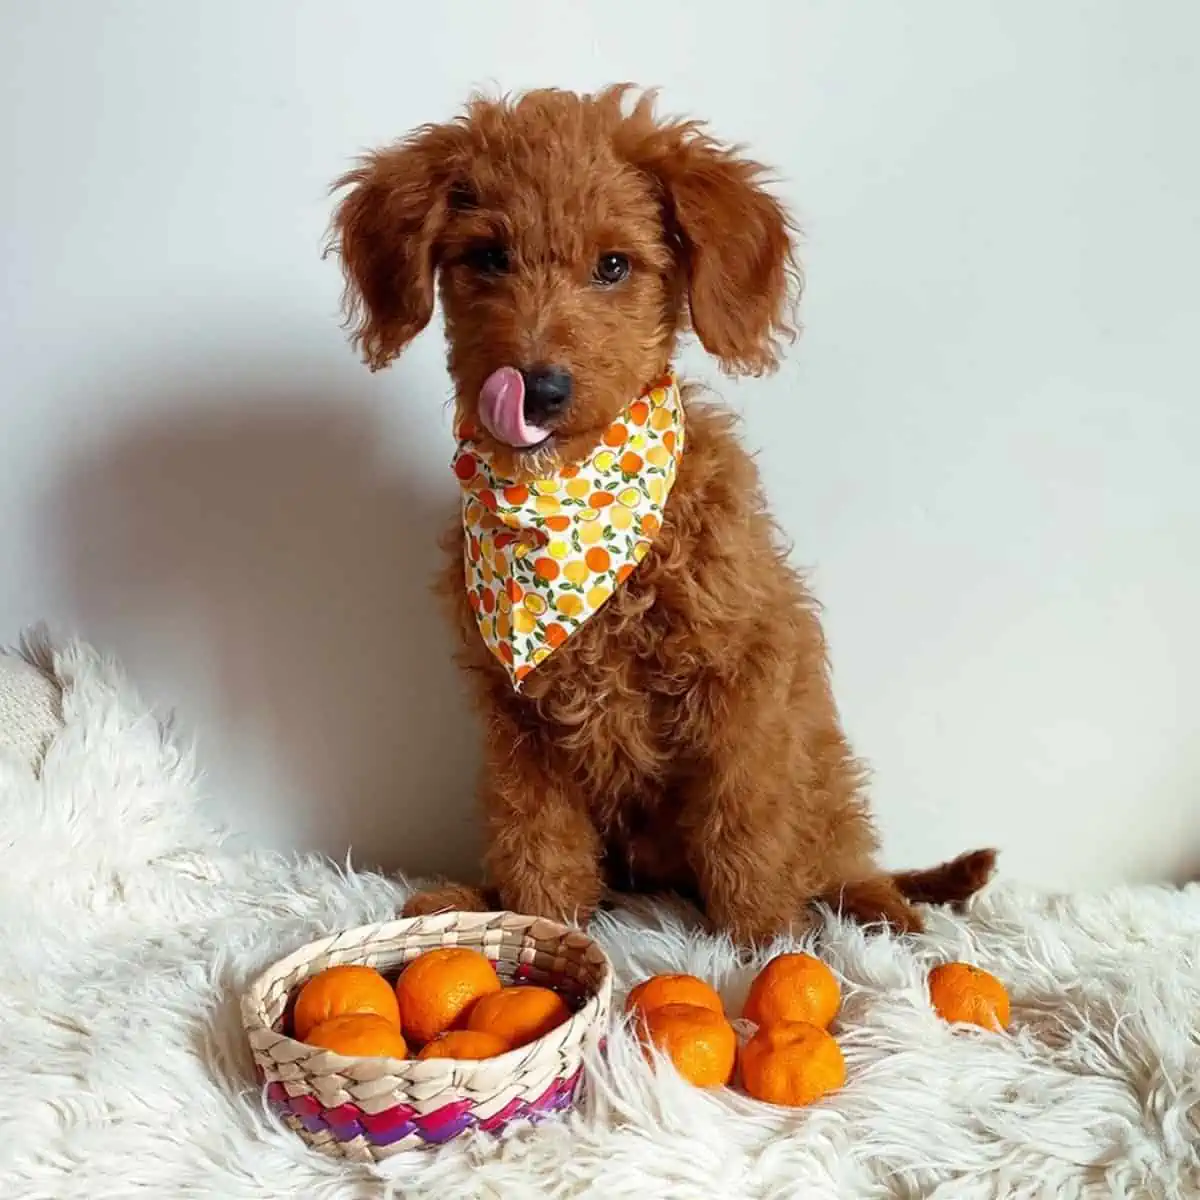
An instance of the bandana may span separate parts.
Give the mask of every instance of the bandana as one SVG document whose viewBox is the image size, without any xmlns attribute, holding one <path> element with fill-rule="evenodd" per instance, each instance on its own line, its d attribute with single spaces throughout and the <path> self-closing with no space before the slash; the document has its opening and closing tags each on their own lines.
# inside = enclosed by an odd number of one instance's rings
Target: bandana
<svg viewBox="0 0 1200 1200">
<path fill-rule="evenodd" d="M 516 688 L 610 599 L 646 556 L 662 524 L 662 512 L 675 478 L 684 442 L 683 410 L 677 382 L 672 374 L 648 388 L 628 405 L 584 462 L 562 468 L 557 474 L 520 483 L 499 475 L 488 452 L 463 428 L 452 468 L 462 487 L 465 584 L 484 642 L 508 672 Z"/>
</svg>

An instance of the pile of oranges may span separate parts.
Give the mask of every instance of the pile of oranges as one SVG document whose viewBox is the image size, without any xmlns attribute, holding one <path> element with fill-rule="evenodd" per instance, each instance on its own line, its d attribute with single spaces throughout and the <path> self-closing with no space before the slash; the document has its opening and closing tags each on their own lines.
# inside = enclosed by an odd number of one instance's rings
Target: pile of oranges
<svg viewBox="0 0 1200 1200">
<path fill-rule="evenodd" d="M 552 989 L 525 983 L 504 987 L 491 961 L 477 950 L 449 946 L 425 952 L 407 965 L 393 985 L 372 966 L 347 965 L 328 968 L 307 981 L 296 996 L 291 1029 L 297 1039 L 347 1056 L 362 1057 L 421 1058 L 486 1059 L 530 1043 L 569 1018 L 571 1012 L 564 997 Z M 845 1084 L 846 1063 L 830 1028 L 841 1006 L 841 992 L 836 977 L 822 961 L 805 953 L 787 953 L 770 960 L 753 980 L 741 1015 L 757 1028 L 739 1051 L 738 1038 L 715 988 L 692 974 L 653 975 L 630 991 L 626 1007 L 644 1044 L 669 1058 L 681 1075 L 697 1087 L 728 1086 L 740 1068 L 740 1084 L 750 1096 L 776 1105 L 805 1106 Z M 949 1022 L 969 1022 L 995 1031 L 1007 1026 L 1011 1013 L 1005 986 L 981 968 L 957 962 L 936 967 L 929 975 L 929 996 L 934 1009 Z"/>
<path fill-rule="evenodd" d="M 667 1057 L 686 1080 L 703 1088 L 729 1085 L 740 1063 L 741 1086 L 751 1097 L 785 1107 L 806 1105 L 843 1086 L 847 1073 L 841 1049 L 829 1029 L 840 1008 L 841 994 L 837 979 L 825 964 L 811 955 L 791 952 L 772 959 L 751 982 L 742 1017 L 758 1027 L 738 1053 L 738 1039 L 717 992 L 701 979 L 687 974 L 656 975 L 631 990 L 626 1006 L 649 1053 L 651 1047 Z M 937 1012 L 948 1021 L 973 1023 L 991 1029 L 1005 1028 L 1009 1019 L 1009 998 L 1002 984 L 987 972 L 965 963 L 948 963 L 935 969 L 929 976 L 930 1001 Z"/>
<path fill-rule="evenodd" d="M 292 1015 L 292 1033 L 297 1039 L 344 1055 L 407 1058 L 417 1048 L 416 1058 L 484 1059 L 498 1055 L 537 1039 L 568 1018 L 571 1012 L 563 996 L 550 988 L 526 984 L 504 987 L 491 961 L 479 952 L 462 946 L 431 950 L 410 961 L 393 985 L 373 967 L 358 965 L 329 967 L 306 982 L 296 997 Z"/>
</svg>

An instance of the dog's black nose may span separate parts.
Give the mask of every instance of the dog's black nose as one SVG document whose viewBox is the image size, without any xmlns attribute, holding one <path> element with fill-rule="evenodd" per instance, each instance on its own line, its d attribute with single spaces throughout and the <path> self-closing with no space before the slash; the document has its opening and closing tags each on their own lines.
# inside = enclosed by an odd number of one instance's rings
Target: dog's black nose
<svg viewBox="0 0 1200 1200">
<path fill-rule="evenodd" d="M 572 396 L 572 376 L 567 370 L 554 366 L 538 365 L 522 371 L 525 384 L 524 413 L 527 419 L 535 423 L 539 423 L 560 413 L 566 406 Z"/>
</svg>

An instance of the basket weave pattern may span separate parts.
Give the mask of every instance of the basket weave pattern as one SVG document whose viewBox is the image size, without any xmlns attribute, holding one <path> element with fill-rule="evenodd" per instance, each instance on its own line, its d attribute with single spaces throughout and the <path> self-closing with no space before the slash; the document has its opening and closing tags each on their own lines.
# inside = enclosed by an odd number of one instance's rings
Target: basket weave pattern
<svg viewBox="0 0 1200 1200">
<path fill-rule="evenodd" d="M 532 1120 L 571 1107 L 580 1090 L 584 1053 L 603 1037 L 611 999 L 612 971 L 606 955 L 585 933 L 541 919 L 513 914 L 454 912 L 360 927 L 318 940 L 281 960 L 255 980 L 242 998 L 242 1014 L 255 1062 L 269 1102 L 309 1145 L 336 1157 L 378 1161 L 405 1149 L 442 1144 L 471 1128 L 494 1133 L 513 1120 Z M 283 1032 L 290 998 L 304 981 L 327 967 L 349 963 L 369 965 L 392 977 L 418 954 L 441 946 L 466 946 L 487 954 L 505 983 L 525 981 L 555 986 L 578 1006 L 570 1018 L 537 1041 L 487 1060 L 349 1058 L 294 1040 Z"/>
</svg>

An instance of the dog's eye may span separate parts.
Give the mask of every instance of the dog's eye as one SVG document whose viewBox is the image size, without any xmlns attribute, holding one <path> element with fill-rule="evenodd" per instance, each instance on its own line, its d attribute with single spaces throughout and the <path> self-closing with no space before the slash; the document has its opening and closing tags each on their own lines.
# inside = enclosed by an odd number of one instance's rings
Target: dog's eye
<svg viewBox="0 0 1200 1200">
<path fill-rule="evenodd" d="M 596 265 L 593 276 L 593 281 L 597 284 L 603 286 L 613 286 L 625 280 L 631 272 L 631 264 L 629 259 L 626 255 L 618 253 L 607 253 L 600 256 Z"/>
<path fill-rule="evenodd" d="M 482 274 L 494 276 L 507 273 L 510 265 L 509 255 L 505 247 L 499 243 L 486 243 L 471 248 L 464 256 L 463 261 L 472 269 Z"/>
</svg>

